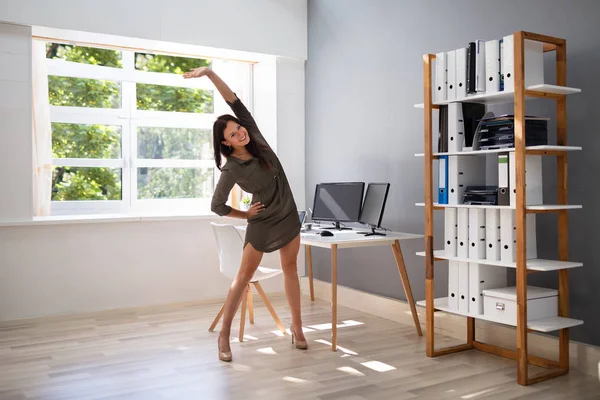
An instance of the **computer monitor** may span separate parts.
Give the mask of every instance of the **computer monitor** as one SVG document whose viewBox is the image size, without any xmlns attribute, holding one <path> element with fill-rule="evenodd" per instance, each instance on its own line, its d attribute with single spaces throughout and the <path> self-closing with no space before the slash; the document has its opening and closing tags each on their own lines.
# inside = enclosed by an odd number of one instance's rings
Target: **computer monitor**
<svg viewBox="0 0 600 400">
<path fill-rule="evenodd" d="M 352 228 L 341 228 L 340 222 L 359 222 L 364 190 L 365 182 L 337 182 L 335 183 L 320 183 L 316 187 L 312 212 L 312 220 L 321 221 L 329 221 L 334 223 L 337 230 L 348 229 Z"/>
<path fill-rule="evenodd" d="M 362 208 L 361 215 L 359 222 L 371 226 L 371 232 L 358 232 L 367 236 L 376 235 L 386 236 L 384 233 L 375 232 L 375 229 L 380 228 L 388 195 L 390 184 L 388 183 L 369 183 L 366 193 L 364 203 Z"/>
</svg>

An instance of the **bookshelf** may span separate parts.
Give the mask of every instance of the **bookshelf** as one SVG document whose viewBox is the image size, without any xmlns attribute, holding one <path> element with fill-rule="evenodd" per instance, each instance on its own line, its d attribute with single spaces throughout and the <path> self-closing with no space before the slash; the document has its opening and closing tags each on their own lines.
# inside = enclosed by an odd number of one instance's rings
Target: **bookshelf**
<svg viewBox="0 0 600 400">
<path fill-rule="evenodd" d="M 424 158 L 425 202 L 415 204 L 424 208 L 425 220 L 425 251 L 416 254 L 425 258 L 426 274 L 426 298 L 416 304 L 426 307 L 426 354 L 431 358 L 473 349 L 512 359 L 517 362 L 517 382 L 521 385 L 529 385 L 567 374 L 569 370 L 569 328 L 583 324 L 580 320 L 569 318 L 569 269 L 582 267 L 583 263 L 568 261 L 568 213 L 583 206 L 568 204 L 567 172 L 567 155 L 573 151 L 581 151 L 581 147 L 567 146 L 567 127 L 566 96 L 579 93 L 581 89 L 566 87 L 566 40 L 524 31 L 518 31 L 513 33 L 514 45 L 514 89 L 506 92 L 478 93 L 459 99 L 434 103 L 432 89 L 432 68 L 436 54 L 423 55 L 424 103 L 414 105 L 424 111 L 424 152 L 415 156 Z M 448 297 L 434 299 L 434 267 L 437 260 L 449 260 L 483 264 L 497 268 L 512 268 L 516 270 L 516 320 L 514 324 L 504 324 L 516 327 L 517 336 L 516 351 L 481 342 L 475 339 L 475 320 L 498 322 L 485 313 L 473 313 L 450 307 Z M 433 166 L 438 158 L 445 155 L 473 157 L 503 152 L 515 152 L 516 204 L 508 206 L 453 204 L 439 204 L 434 202 Z M 448 256 L 444 250 L 434 250 L 434 211 L 454 208 L 514 210 L 515 216 L 516 253 L 514 262 L 466 257 Z M 432 112 L 444 105 L 464 102 L 478 103 L 487 105 L 509 103 L 514 104 L 515 138 L 514 148 L 497 150 L 483 150 L 433 153 Z M 527 204 L 525 185 L 525 160 L 529 154 L 557 157 L 557 176 L 558 204 Z M 556 117 L 557 145 L 525 146 L 525 101 L 534 97 L 556 102 Z M 527 215 L 539 213 L 556 213 L 558 217 L 558 261 L 527 257 Z M 527 276 L 532 273 L 558 272 L 558 315 L 548 318 L 528 319 Z M 540 84 L 525 87 L 525 50 L 526 40 L 543 44 L 543 52 L 556 52 L 556 85 Z M 434 318 L 435 310 L 466 317 L 467 329 L 466 344 L 440 349 L 435 349 Z M 534 356 L 528 352 L 528 332 L 552 332 L 559 331 L 558 343 L 559 347 L 558 360 L 552 360 Z M 534 375 L 529 373 L 529 364 L 545 368 L 544 372 Z"/>
</svg>

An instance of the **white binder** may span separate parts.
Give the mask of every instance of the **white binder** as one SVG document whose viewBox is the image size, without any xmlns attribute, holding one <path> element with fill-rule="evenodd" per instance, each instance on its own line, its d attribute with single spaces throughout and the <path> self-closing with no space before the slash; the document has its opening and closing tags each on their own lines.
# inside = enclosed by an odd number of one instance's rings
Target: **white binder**
<svg viewBox="0 0 600 400">
<path fill-rule="evenodd" d="M 476 90 L 479 94 L 479 92 L 486 92 L 486 62 L 485 41 L 481 40 L 475 40 L 476 50 Z"/>
<path fill-rule="evenodd" d="M 456 100 L 456 50 L 451 51 L 447 52 L 447 100 L 450 101 Z"/>
<path fill-rule="evenodd" d="M 486 42 L 485 42 L 486 72 L 486 93 L 492 93 L 500 91 L 500 57 L 499 50 L 500 52 L 499 40 L 491 40 Z"/>
<path fill-rule="evenodd" d="M 436 73 L 435 102 L 437 103 L 441 102 L 446 101 L 447 97 L 447 60 L 445 52 L 441 52 L 436 54 L 436 58 L 435 62 L 436 66 Z"/>
<path fill-rule="evenodd" d="M 516 210 L 512 209 L 501 209 L 500 212 L 501 226 L 500 230 L 501 238 L 501 262 L 511 263 L 516 261 Z M 532 259 L 537 258 L 537 246 L 536 223 L 536 218 L 535 214 L 528 214 L 526 217 L 526 259 Z"/>
<path fill-rule="evenodd" d="M 526 155 L 525 179 L 526 195 L 525 199 L 526 205 L 536 205 L 543 204 L 542 168 L 542 155 Z M 510 198 L 510 205 L 515 207 L 516 203 L 516 156 L 514 151 L 509 153 L 509 176 Z"/>
<path fill-rule="evenodd" d="M 464 140 L 464 124 L 462 103 L 458 102 L 448 104 L 448 152 L 459 152 L 463 150 Z"/>
<path fill-rule="evenodd" d="M 459 100 L 466 98 L 467 96 L 466 74 L 467 68 L 466 69 L 467 63 L 467 48 L 461 48 L 456 50 L 456 99 Z"/>
<path fill-rule="evenodd" d="M 468 208 L 458 208 L 457 211 L 457 257 L 468 258 L 469 253 L 468 249 L 469 231 L 469 215 Z"/>
<path fill-rule="evenodd" d="M 468 253 L 469 259 L 485 259 L 486 253 L 485 245 L 486 241 L 485 236 L 486 229 L 485 228 L 485 209 L 473 208 L 469 208 L 469 249 Z"/>
<path fill-rule="evenodd" d="M 448 204 L 463 204 L 463 197 L 466 187 L 472 185 L 484 185 L 486 181 L 486 158 L 477 156 L 448 156 Z"/>
<path fill-rule="evenodd" d="M 445 216 L 445 255 L 449 257 L 457 257 L 457 208 L 445 208 L 444 212 Z"/>
<path fill-rule="evenodd" d="M 485 236 L 486 242 L 486 260 L 500 261 L 500 250 L 501 246 L 500 241 L 500 210 L 489 208 L 485 210 L 486 223 L 485 221 L 486 232 Z"/>
<path fill-rule="evenodd" d="M 468 313 L 469 309 L 469 263 L 460 261 L 458 262 L 459 280 L 459 287 L 458 308 L 460 312 Z"/>
<path fill-rule="evenodd" d="M 448 306 L 450 309 L 457 310 L 459 309 L 459 301 L 458 303 L 459 295 L 459 262 L 451 260 L 449 262 L 448 274 L 449 272 L 448 281 Z"/>
<path fill-rule="evenodd" d="M 502 73 L 501 78 L 503 82 L 504 91 L 510 92 L 514 92 L 514 35 L 508 35 L 503 37 L 502 51 L 501 56 L 501 65 Z"/>
<path fill-rule="evenodd" d="M 469 313 L 474 314 L 483 314 L 484 312 L 483 290 L 496 288 L 507 287 L 507 273 L 505 268 L 496 266 L 474 263 L 469 263 Z"/>
<path fill-rule="evenodd" d="M 524 47 L 525 81 L 525 87 L 527 87 L 544 83 L 543 52 L 543 43 L 529 40 L 524 40 Z M 514 92 L 514 35 L 503 36 L 501 59 L 504 91 Z"/>
</svg>

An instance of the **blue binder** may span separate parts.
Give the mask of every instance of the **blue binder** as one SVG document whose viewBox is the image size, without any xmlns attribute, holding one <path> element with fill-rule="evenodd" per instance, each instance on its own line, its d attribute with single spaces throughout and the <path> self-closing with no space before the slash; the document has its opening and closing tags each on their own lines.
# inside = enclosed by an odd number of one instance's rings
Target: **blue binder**
<svg viewBox="0 0 600 400">
<path fill-rule="evenodd" d="M 448 155 L 444 156 L 439 156 L 438 161 L 438 204 L 448 204 Z"/>
</svg>

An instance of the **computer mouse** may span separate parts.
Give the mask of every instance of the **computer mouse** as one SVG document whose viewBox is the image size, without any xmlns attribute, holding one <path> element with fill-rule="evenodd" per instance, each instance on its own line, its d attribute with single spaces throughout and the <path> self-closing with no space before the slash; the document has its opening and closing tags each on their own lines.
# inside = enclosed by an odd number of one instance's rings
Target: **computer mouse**
<svg viewBox="0 0 600 400">
<path fill-rule="evenodd" d="M 335 235 L 331 232 L 326 230 L 322 230 L 320 233 L 320 236 L 333 236 Z"/>
</svg>

